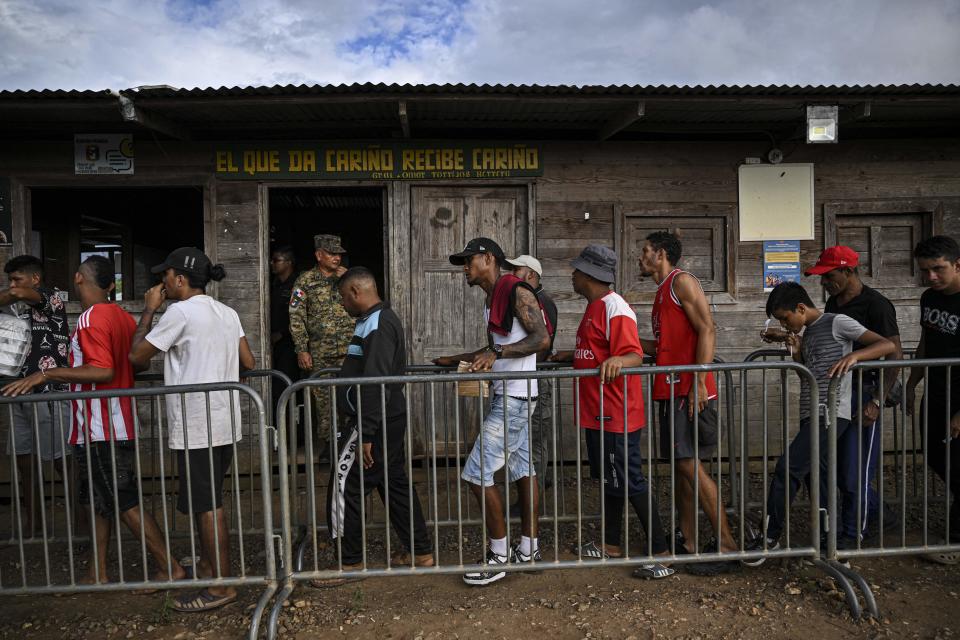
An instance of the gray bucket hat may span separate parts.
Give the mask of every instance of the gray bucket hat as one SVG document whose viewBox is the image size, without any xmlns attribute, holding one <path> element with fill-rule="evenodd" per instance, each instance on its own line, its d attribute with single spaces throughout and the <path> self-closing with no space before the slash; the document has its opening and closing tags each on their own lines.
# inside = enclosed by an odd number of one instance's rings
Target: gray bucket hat
<svg viewBox="0 0 960 640">
<path fill-rule="evenodd" d="M 572 267 L 604 283 L 613 283 L 616 279 L 617 253 L 604 245 L 589 245 L 580 253 L 579 257 L 570 262 Z"/>
</svg>

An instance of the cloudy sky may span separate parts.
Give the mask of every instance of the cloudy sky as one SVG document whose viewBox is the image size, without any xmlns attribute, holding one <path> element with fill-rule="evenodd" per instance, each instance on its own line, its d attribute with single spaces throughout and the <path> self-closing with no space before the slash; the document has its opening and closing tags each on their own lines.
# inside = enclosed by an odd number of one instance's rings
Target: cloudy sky
<svg viewBox="0 0 960 640">
<path fill-rule="evenodd" d="M 349 83 L 355 82 L 585 84 L 809 84 L 960 83 L 960 0 L 613 0 L 217 0 L 0 0 L 0 89 L 98 89 L 163 84 L 185 87 Z"/>
</svg>

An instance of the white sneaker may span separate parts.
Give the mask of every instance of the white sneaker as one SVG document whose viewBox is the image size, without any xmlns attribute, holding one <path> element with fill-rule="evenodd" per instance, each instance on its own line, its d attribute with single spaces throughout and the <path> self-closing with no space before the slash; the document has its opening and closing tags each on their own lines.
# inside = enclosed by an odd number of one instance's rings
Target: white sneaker
<svg viewBox="0 0 960 640">
<path fill-rule="evenodd" d="M 513 553 L 513 549 L 508 549 L 508 556 L 502 556 L 488 548 L 485 559 L 487 568 L 483 570 L 465 573 L 463 579 L 466 584 L 476 586 L 483 586 L 488 585 L 501 579 L 506 576 L 506 572 L 501 570 L 497 570 L 497 566 L 508 564 Z M 477 562 L 484 562 L 483 559 Z"/>
</svg>

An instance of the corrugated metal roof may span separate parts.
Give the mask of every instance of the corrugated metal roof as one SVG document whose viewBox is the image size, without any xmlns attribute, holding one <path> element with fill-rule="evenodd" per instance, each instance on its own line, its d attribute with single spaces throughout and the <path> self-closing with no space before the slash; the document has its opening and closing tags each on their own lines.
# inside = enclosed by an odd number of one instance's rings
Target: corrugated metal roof
<svg viewBox="0 0 960 640">
<path fill-rule="evenodd" d="M 614 136 L 618 139 L 688 139 L 692 136 L 733 138 L 745 131 L 782 138 L 795 136 L 809 102 L 827 102 L 840 105 L 843 136 L 871 135 L 886 127 L 885 135 L 937 135 L 960 129 L 960 85 L 795 86 L 570 86 L 449 84 L 445 85 L 369 84 L 178 89 L 169 87 L 141 87 L 123 91 L 153 122 L 151 135 L 187 136 L 195 140 L 278 139 L 390 139 L 401 135 L 399 103 L 404 101 L 412 138 L 507 138 L 592 140 Z M 146 130 L 144 125 L 122 121 L 116 95 L 108 91 L 0 91 L 0 139 L 62 139 L 74 133 L 98 130 Z M 630 118 L 642 101 L 645 108 L 643 118 Z M 869 104 L 871 113 L 867 118 L 862 107 Z"/>
<path fill-rule="evenodd" d="M 356 83 L 333 85 L 288 85 L 178 89 L 170 87 L 151 87 L 122 89 L 126 93 L 154 98 L 167 97 L 231 97 L 320 95 L 339 96 L 378 94 L 394 97 L 406 95 L 417 96 L 434 95 L 533 96 L 578 97 L 633 97 L 674 96 L 678 97 L 715 96 L 747 97 L 792 96 L 842 96 L 857 97 L 870 94 L 880 96 L 911 95 L 960 95 L 960 85 L 945 84 L 875 85 L 672 85 L 575 85 L 417 84 Z M 110 98 L 108 90 L 45 90 L 0 90 L 0 99 L 16 98 L 87 99 Z"/>
</svg>

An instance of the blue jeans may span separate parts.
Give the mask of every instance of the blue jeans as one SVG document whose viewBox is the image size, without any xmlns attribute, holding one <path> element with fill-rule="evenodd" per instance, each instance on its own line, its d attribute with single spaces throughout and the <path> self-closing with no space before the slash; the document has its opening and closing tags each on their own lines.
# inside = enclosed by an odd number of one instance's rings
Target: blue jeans
<svg viewBox="0 0 960 640">
<path fill-rule="evenodd" d="M 536 407 L 536 400 L 529 401 L 502 395 L 494 395 L 490 411 L 483 423 L 481 431 L 464 466 L 462 477 L 465 481 L 486 487 L 494 485 L 494 473 L 507 465 L 509 483 L 536 474 L 530 456 L 528 411 L 532 414 Z M 507 435 L 505 440 L 504 433 L 505 422 L 507 429 Z"/>
</svg>

